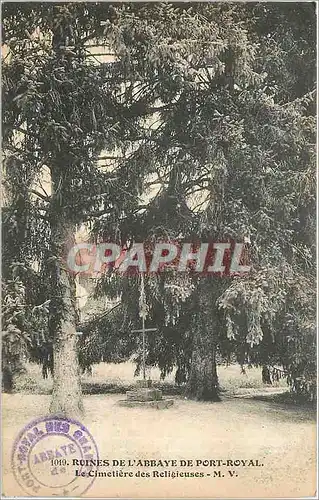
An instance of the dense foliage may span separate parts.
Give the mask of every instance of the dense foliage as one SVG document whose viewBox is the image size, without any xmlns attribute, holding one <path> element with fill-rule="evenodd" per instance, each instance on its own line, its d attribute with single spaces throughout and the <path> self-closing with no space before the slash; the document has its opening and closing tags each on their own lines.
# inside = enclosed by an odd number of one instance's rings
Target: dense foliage
<svg viewBox="0 0 319 500">
<path fill-rule="evenodd" d="M 215 357 L 228 358 L 235 355 L 241 364 L 280 364 L 288 371 L 292 389 L 314 395 L 315 368 L 314 329 L 315 122 L 314 113 L 315 18 L 313 4 L 227 4 L 223 3 L 169 4 L 4 4 L 4 40 L 9 52 L 3 62 L 5 164 L 8 199 L 4 254 L 5 280 L 12 281 L 11 262 L 21 262 L 27 271 L 18 275 L 22 283 L 38 280 L 40 293 L 25 296 L 32 307 L 50 300 L 50 313 L 42 316 L 48 325 L 41 348 L 31 351 L 21 342 L 21 349 L 47 365 L 52 362 L 52 344 L 66 321 L 66 304 L 73 296 L 74 281 L 61 275 L 66 242 L 80 224 L 87 223 L 96 242 L 110 239 L 120 244 L 161 239 L 188 241 L 231 240 L 250 242 L 246 248 L 253 266 L 251 275 L 244 278 L 204 278 L 169 273 L 145 279 L 149 323 L 158 327 L 158 335 L 149 338 L 148 364 L 159 365 L 164 376 L 177 365 L 177 382 L 188 381 L 188 392 L 193 398 L 214 399 L 218 391 Z M 115 274 L 100 280 L 95 293 L 122 301 L 112 312 L 81 326 L 84 334 L 79 342 L 81 366 L 104 360 L 123 359 L 139 351 L 139 339 L 130 332 L 139 325 L 139 279 L 119 277 Z M 111 57 L 98 58 L 89 51 L 89 44 L 106 47 Z M 48 193 L 41 185 L 44 169 L 49 169 L 52 188 Z M 75 309 L 68 321 L 78 323 Z"/>
</svg>

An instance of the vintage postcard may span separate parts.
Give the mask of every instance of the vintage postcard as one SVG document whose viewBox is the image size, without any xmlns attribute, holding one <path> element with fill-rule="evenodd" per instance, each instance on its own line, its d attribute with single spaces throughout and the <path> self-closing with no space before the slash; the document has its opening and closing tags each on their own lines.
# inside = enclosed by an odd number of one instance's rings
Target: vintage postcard
<svg viewBox="0 0 319 500">
<path fill-rule="evenodd" d="M 39 498 L 317 498 L 316 195 L 316 119 L 317 5 L 308 2 L 17 2 L 2 2 L 2 419 L 2 498 L 34 497 Z"/>
</svg>

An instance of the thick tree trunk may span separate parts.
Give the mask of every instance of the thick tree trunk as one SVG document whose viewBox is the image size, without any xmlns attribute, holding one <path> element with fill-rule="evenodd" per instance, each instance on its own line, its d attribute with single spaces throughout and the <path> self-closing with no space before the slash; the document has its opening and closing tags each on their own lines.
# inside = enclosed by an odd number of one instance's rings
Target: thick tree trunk
<svg viewBox="0 0 319 500">
<path fill-rule="evenodd" d="M 216 361 L 216 347 L 213 342 L 212 333 L 203 328 L 204 329 L 196 329 L 194 336 L 193 352 L 192 357 L 190 375 L 187 383 L 186 392 L 188 398 L 205 401 L 219 401 L 219 388 Z"/>
<path fill-rule="evenodd" d="M 69 334 L 65 332 L 55 341 L 54 352 L 54 386 L 52 395 L 52 399 L 50 407 L 50 413 L 57 416 L 78 417 L 83 414 L 83 408 L 81 387 L 79 381 L 79 376 L 76 346 L 76 338 L 71 329 Z"/>
<path fill-rule="evenodd" d="M 83 411 L 82 394 L 80 380 L 80 372 L 77 348 L 76 321 L 77 316 L 76 309 L 76 292 L 75 279 L 72 273 L 67 269 L 65 261 L 68 243 L 74 239 L 75 226 L 69 222 L 63 209 L 62 197 L 57 190 L 61 183 L 62 174 L 58 174 L 52 169 L 51 174 L 52 187 L 51 220 L 51 236 L 52 266 L 51 279 L 50 330 L 53 341 L 53 391 L 50 412 L 57 416 L 77 417 L 81 415 Z"/>
<path fill-rule="evenodd" d="M 83 412 L 82 394 L 80 382 L 80 372 L 77 348 L 77 339 L 75 321 L 76 316 L 75 305 L 75 287 L 73 281 L 73 277 L 66 271 L 60 268 L 59 278 L 59 288 L 65 292 L 61 298 L 62 314 L 57 310 L 57 318 L 53 319 L 55 326 L 53 350 L 54 382 L 50 412 L 55 415 L 73 417 L 80 416 Z"/>
</svg>

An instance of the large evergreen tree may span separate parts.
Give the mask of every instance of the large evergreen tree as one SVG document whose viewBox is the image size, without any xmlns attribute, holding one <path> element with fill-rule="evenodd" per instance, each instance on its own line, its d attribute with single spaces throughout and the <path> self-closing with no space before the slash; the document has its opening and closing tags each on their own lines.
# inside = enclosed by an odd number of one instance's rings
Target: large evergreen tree
<svg viewBox="0 0 319 500">
<path fill-rule="evenodd" d="M 253 267 L 250 278 L 232 280 L 211 278 L 195 282 L 193 295 L 190 278 L 184 286 L 192 296 L 186 301 L 169 293 L 170 276 L 166 280 L 166 287 L 155 279 L 149 288 L 150 320 L 161 327 L 163 339 L 149 357 L 149 362 L 159 364 L 165 373 L 173 364 L 182 366 L 188 381 L 188 395 L 202 399 L 217 398 L 216 346 L 236 352 L 240 362 L 262 364 L 279 363 L 289 368 L 290 382 L 293 388 L 301 386 L 297 379 L 304 378 L 304 387 L 314 384 L 314 240 L 315 140 L 314 99 L 315 19 L 312 5 L 298 6 L 299 17 L 292 17 L 288 6 L 271 5 L 227 6 L 222 4 L 193 6 L 191 10 L 167 5 L 159 20 L 155 17 L 158 7 L 141 9 L 134 17 L 135 26 L 153 15 L 152 27 L 143 39 L 129 37 L 129 48 L 138 43 L 145 62 L 142 68 L 152 76 L 170 64 L 170 79 L 162 82 L 171 92 L 169 101 L 162 87 L 162 100 L 167 103 L 161 115 L 162 119 L 153 148 L 148 150 L 148 161 L 159 164 L 161 190 L 144 214 L 137 213 L 127 236 L 146 239 L 151 237 L 214 240 L 232 239 L 250 242 L 248 250 Z M 192 30 L 202 29 L 209 41 L 197 36 L 190 41 L 183 22 L 191 12 L 193 21 Z M 160 22 L 169 17 L 173 43 L 155 47 L 156 37 L 165 41 L 165 24 Z M 128 310 L 134 305 L 131 318 L 136 316 L 137 304 L 120 286 L 123 300 Z M 303 279 L 309 292 L 302 307 L 298 290 Z M 295 66 L 296 56 L 303 68 L 302 76 Z M 191 307 L 193 321 L 183 321 L 183 316 L 187 317 Z M 292 321 L 289 311 L 294 300 L 296 304 Z M 165 310 L 172 309 L 171 321 L 166 319 Z M 124 20 L 131 26 L 131 18 L 123 11 Z M 197 210 L 193 195 L 200 192 Z M 167 59 L 168 46 L 175 48 Z M 151 46 L 153 58 L 147 57 Z"/>
<path fill-rule="evenodd" d="M 4 42 L 8 51 L 3 63 L 4 85 L 4 145 L 6 153 L 6 176 L 9 192 L 17 182 L 20 188 L 17 196 L 10 197 L 13 204 L 18 196 L 21 212 L 11 207 L 9 224 L 15 221 L 22 227 L 8 244 L 9 253 L 24 235 L 21 251 L 29 266 L 36 263 L 47 274 L 48 289 L 46 298 L 50 301 L 49 328 L 47 335 L 53 344 L 54 384 L 51 411 L 56 414 L 76 414 L 82 411 L 76 331 L 77 315 L 75 304 L 75 277 L 66 269 L 65 258 L 68 247 L 72 244 L 77 225 L 90 220 L 99 214 L 131 210 L 131 199 L 119 200 L 113 184 L 114 180 L 110 174 L 98 168 L 97 159 L 103 149 L 113 150 L 121 147 L 125 138 L 125 127 L 131 126 L 134 132 L 135 118 L 131 116 L 129 106 L 132 102 L 122 102 L 121 90 L 125 77 L 114 62 L 96 65 L 93 58 L 87 56 L 87 44 L 103 36 L 102 20 L 112 18 L 113 7 L 108 5 L 7 4 L 4 8 Z M 29 216 L 39 221 L 37 238 L 41 242 L 32 246 L 31 232 L 24 222 Z M 43 178 L 44 166 L 49 170 L 49 193 L 34 188 Z M 116 178 L 118 190 L 128 188 L 129 178 L 127 174 Z"/>
</svg>

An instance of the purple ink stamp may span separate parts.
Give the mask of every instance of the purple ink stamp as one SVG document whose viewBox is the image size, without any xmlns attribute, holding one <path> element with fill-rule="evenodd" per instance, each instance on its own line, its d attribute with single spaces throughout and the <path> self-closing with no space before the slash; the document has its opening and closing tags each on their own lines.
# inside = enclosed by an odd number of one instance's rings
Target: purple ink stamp
<svg viewBox="0 0 319 500">
<path fill-rule="evenodd" d="M 97 446 L 90 432 L 78 421 L 66 418 L 52 417 L 44 417 L 32 421 L 21 431 L 14 444 L 11 458 L 13 470 L 16 479 L 25 492 L 32 496 L 79 496 L 87 491 L 95 479 L 95 474 L 98 468 L 99 458 Z"/>
</svg>

